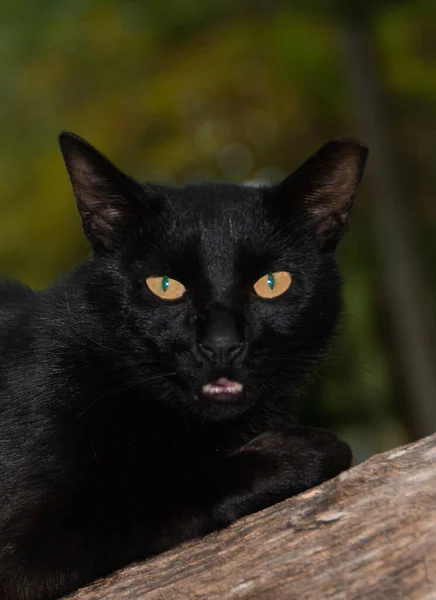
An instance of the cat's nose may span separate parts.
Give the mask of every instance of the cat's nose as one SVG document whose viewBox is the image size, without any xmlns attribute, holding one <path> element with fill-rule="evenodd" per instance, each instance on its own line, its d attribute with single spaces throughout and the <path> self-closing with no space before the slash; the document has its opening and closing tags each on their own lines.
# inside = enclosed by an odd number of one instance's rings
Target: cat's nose
<svg viewBox="0 0 436 600">
<path fill-rule="evenodd" d="M 214 307 L 210 308 L 205 318 L 200 326 L 199 335 L 197 341 L 198 349 L 201 354 L 212 362 L 224 365 L 229 363 L 235 359 L 242 351 L 245 345 L 240 331 L 241 325 L 240 320 L 234 312 L 220 306 L 215 305 Z"/>
<path fill-rule="evenodd" d="M 205 341 L 204 343 L 199 343 L 198 347 L 201 353 L 213 362 L 224 363 L 228 363 L 234 360 L 242 351 L 244 347 L 244 343 L 241 341 L 236 341 L 233 339 L 225 337 L 217 337 L 212 340 Z"/>
</svg>

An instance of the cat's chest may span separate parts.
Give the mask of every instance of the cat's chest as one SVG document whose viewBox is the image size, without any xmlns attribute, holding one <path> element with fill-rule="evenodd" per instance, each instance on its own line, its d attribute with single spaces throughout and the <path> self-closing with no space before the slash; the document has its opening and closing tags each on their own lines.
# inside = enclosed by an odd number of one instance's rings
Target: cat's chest
<svg viewBox="0 0 436 600">
<path fill-rule="evenodd" d="M 126 474 L 131 473 L 130 479 L 137 477 L 149 479 L 159 477 L 161 473 L 188 468 L 193 465 L 206 463 L 240 448 L 246 439 L 242 432 L 232 432 L 227 435 L 220 431 L 207 430 L 203 431 L 187 426 L 184 422 L 178 423 L 145 421 L 141 422 L 112 422 L 99 423 L 97 428 L 90 429 L 90 437 L 88 447 L 88 458 L 94 468 L 113 476 L 120 475 L 123 480 Z"/>
</svg>

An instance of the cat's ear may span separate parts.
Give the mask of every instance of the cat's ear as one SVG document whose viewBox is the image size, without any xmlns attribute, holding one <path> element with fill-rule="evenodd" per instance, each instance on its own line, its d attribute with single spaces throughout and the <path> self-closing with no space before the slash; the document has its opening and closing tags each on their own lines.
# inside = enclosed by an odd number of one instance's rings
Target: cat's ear
<svg viewBox="0 0 436 600">
<path fill-rule="evenodd" d="M 313 222 L 316 226 L 317 236 L 321 246 L 326 249 L 333 249 L 341 238 L 345 231 L 349 214 L 357 187 L 362 177 L 368 153 L 368 148 L 358 141 L 351 139 L 337 139 L 326 143 L 299 168 L 279 185 L 279 194 L 284 201 L 290 203 L 294 209 Z"/>
<path fill-rule="evenodd" d="M 141 186 L 123 173 L 99 152 L 83 139 L 71 133 L 62 132 L 59 137 L 60 146 L 76 199 L 84 231 L 96 251 L 115 247 L 123 232 L 129 229 L 138 221 L 143 203 L 140 199 L 142 192 Z"/>
</svg>

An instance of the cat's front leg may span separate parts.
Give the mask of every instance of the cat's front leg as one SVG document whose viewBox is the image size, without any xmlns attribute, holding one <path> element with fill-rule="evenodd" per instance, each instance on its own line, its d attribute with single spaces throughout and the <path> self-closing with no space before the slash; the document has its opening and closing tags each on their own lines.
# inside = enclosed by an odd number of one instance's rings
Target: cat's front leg
<svg viewBox="0 0 436 600">
<path fill-rule="evenodd" d="M 226 476 L 221 471 L 222 485 L 224 489 L 226 478 L 230 478 L 234 487 L 234 495 L 230 486 L 227 494 L 215 507 L 215 515 L 224 522 L 230 522 L 243 515 L 259 510 L 316 486 L 333 477 L 350 467 L 352 455 L 348 445 L 329 432 L 302 427 L 297 427 L 288 430 L 280 431 L 268 431 L 259 435 L 230 457 L 226 470 Z M 242 481 L 246 484 L 245 489 L 241 485 Z"/>
<path fill-rule="evenodd" d="M 188 472 L 178 471 L 178 494 L 176 507 L 168 508 L 168 514 L 172 515 L 178 534 L 173 539 L 172 545 L 190 537 L 194 537 L 226 526 L 243 516 L 252 513 L 318 485 L 350 467 L 352 454 L 349 446 L 331 433 L 303 427 L 297 427 L 282 431 L 269 431 L 262 433 L 238 450 L 227 456 L 214 459 L 200 467 L 194 467 Z M 184 531 L 179 525 L 189 518 L 190 530 Z"/>
</svg>

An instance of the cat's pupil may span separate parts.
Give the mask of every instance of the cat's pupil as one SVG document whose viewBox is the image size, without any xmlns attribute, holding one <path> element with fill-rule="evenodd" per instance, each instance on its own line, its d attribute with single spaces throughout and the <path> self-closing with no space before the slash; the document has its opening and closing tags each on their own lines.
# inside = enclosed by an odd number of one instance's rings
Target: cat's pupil
<svg viewBox="0 0 436 600">
<path fill-rule="evenodd" d="M 169 287 L 169 278 L 167 276 L 163 276 L 162 279 L 162 288 L 163 292 L 166 292 L 168 287 Z"/>
<path fill-rule="evenodd" d="M 272 273 L 269 273 L 268 276 L 267 282 L 271 290 L 272 288 L 273 290 L 275 283 L 274 277 Z"/>
</svg>

